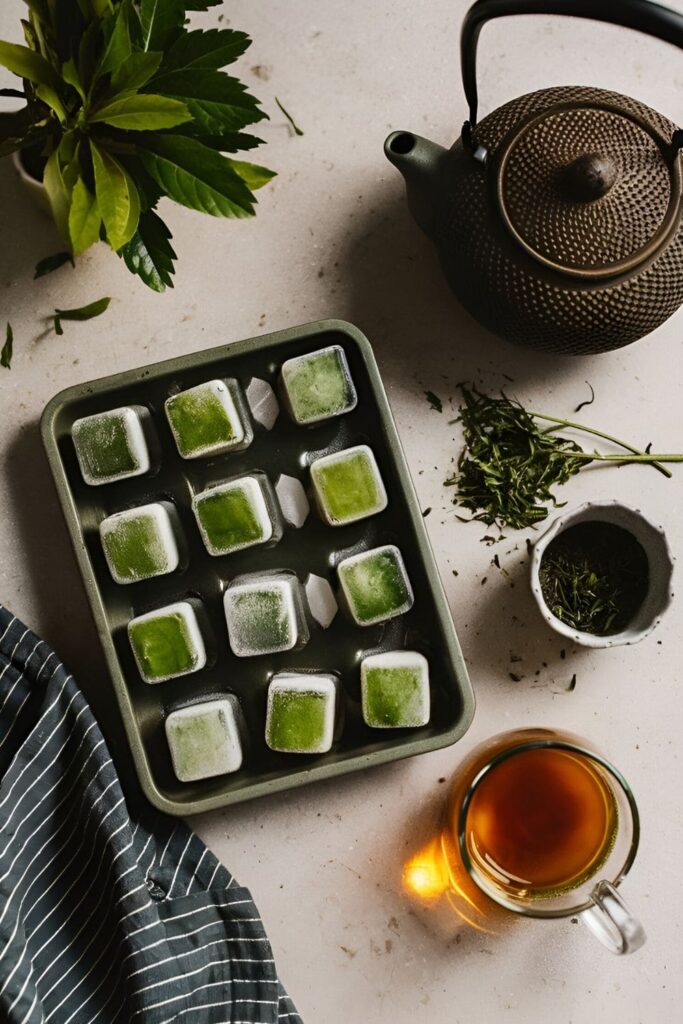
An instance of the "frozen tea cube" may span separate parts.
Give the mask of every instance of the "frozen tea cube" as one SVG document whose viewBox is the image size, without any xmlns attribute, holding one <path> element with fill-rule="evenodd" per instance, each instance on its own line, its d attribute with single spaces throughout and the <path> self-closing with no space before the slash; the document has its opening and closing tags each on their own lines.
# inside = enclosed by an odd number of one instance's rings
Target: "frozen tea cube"
<svg viewBox="0 0 683 1024">
<path fill-rule="evenodd" d="M 252 378 L 245 392 L 252 416 L 256 422 L 269 431 L 273 428 L 279 414 L 279 403 L 271 385 L 267 381 L 257 378 Z"/>
<path fill-rule="evenodd" d="M 289 753 L 308 754 L 320 754 L 329 750 L 333 743 L 337 684 L 335 676 L 320 674 L 299 674 L 282 672 L 274 675 L 269 685 L 266 724 L 266 743 L 272 750 Z"/>
<path fill-rule="evenodd" d="M 276 482 L 275 490 L 283 517 L 288 524 L 298 529 L 302 527 L 310 511 L 310 505 L 303 485 L 299 479 L 282 473 Z"/>
<path fill-rule="evenodd" d="M 238 384 L 232 380 L 211 380 L 170 397 L 165 403 L 166 414 L 180 454 L 185 459 L 205 457 L 247 447 L 253 439 L 253 432 L 244 411 Z"/>
<path fill-rule="evenodd" d="M 136 406 L 119 408 L 77 419 L 72 425 L 72 437 L 79 465 L 85 482 L 93 486 L 100 485 L 147 473 L 150 469 L 151 462 L 143 425 L 150 417 L 146 409 Z"/>
<path fill-rule="evenodd" d="M 391 651 L 365 657 L 361 663 L 361 688 L 363 717 L 367 725 L 376 728 L 413 728 L 428 724 L 430 713 L 429 673 L 427 660 L 420 653 L 409 651 Z"/>
<path fill-rule="evenodd" d="M 343 594 L 352 617 L 358 625 L 367 626 L 393 618 L 409 610 L 413 603 L 413 593 L 400 550 L 392 545 L 386 545 L 352 556 L 341 561 L 337 568 Z"/>
<path fill-rule="evenodd" d="M 268 481 L 261 473 L 242 477 L 210 488 L 194 496 L 192 506 L 205 545 L 210 554 L 216 556 L 227 554 L 270 541 L 275 535 L 275 511 L 270 498 Z"/>
<path fill-rule="evenodd" d="M 338 605 L 331 586 L 326 579 L 315 574 L 309 574 L 305 582 L 304 587 L 309 609 L 313 618 L 323 629 L 327 629 L 331 624 L 338 610 Z"/>
<path fill-rule="evenodd" d="M 128 637 L 142 678 L 148 683 L 156 683 L 201 670 L 206 664 L 206 650 L 194 607 L 187 601 L 181 601 L 139 616 L 131 620 L 128 625 Z"/>
<path fill-rule="evenodd" d="M 311 477 L 319 511 L 326 522 L 333 526 L 342 526 L 373 515 L 387 507 L 387 495 L 374 454 L 368 446 L 360 445 L 316 459 L 310 466 Z"/>
<path fill-rule="evenodd" d="M 242 730 L 242 717 L 238 699 L 232 693 L 223 698 L 191 705 L 171 712 L 166 719 L 165 730 L 176 778 L 182 782 L 191 782 L 237 771 L 243 763 Z"/>
<path fill-rule="evenodd" d="M 357 396 L 344 351 L 340 346 L 336 345 L 287 360 L 281 367 L 282 384 L 291 416 L 297 424 L 310 424 L 349 412 L 357 403 Z"/>
<path fill-rule="evenodd" d="M 167 503 L 153 503 L 109 515 L 100 524 L 99 531 L 105 557 L 112 576 L 118 584 L 127 584 L 172 572 L 178 567 L 180 558 L 177 540 L 177 517 L 174 507 Z"/>
<path fill-rule="evenodd" d="M 270 575 L 237 577 L 229 584 L 224 596 L 224 606 L 230 646 L 235 656 L 244 657 L 287 651 L 304 645 L 309 638 L 303 607 L 302 588 L 298 578 L 292 574 L 281 573 Z"/>
</svg>

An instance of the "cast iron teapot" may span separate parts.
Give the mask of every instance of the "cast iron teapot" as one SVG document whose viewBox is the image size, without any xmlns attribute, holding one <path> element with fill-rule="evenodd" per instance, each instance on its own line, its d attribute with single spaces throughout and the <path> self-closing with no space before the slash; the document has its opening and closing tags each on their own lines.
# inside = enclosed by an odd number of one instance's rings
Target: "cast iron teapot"
<svg viewBox="0 0 683 1024">
<path fill-rule="evenodd" d="M 461 36 L 462 76 L 470 113 L 460 138 L 449 150 L 409 132 L 393 132 L 385 142 L 385 154 L 405 177 L 409 206 L 420 227 L 435 241 L 448 282 L 462 304 L 485 326 L 509 340 L 535 349 L 572 354 L 598 353 L 627 345 L 655 329 L 683 303 L 682 131 L 658 113 L 634 99 L 609 91 L 583 87 L 557 87 L 530 93 L 507 103 L 477 123 L 476 51 L 479 33 L 485 21 L 505 15 L 557 14 L 596 19 L 637 29 L 683 48 L 683 15 L 645 0 L 477 0 L 466 15 Z"/>
</svg>

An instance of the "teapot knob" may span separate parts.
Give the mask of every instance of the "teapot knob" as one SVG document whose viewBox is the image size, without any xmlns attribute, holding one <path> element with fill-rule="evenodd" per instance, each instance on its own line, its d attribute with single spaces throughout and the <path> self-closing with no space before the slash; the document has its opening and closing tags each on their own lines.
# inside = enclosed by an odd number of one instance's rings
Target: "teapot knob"
<svg viewBox="0 0 683 1024">
<path fill-rule="evenodd" d="M 618 175 L 617 166 L 611 157 L 596 153 L 589 153 L 580 156 L 571 163 L 565 167 L 563 177 L 565 187 L 569 196 L 573 199 L 586 202 L 595 200 L 606 195 L 616 182 Z"/>
</svg>

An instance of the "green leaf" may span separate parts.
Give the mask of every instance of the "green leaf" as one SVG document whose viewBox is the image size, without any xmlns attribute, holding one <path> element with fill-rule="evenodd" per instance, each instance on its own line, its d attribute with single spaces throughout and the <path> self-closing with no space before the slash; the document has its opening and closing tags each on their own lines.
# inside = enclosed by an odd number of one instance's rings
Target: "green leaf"
<svg viewBox="0 0 683 1024">
<path fill-rule="evenodd" d="M 111 301 L 111 297 L 104 297 L 80 308 L 64 309 L 55 309 L 55 313 L 53 317 L 53 323 L 56 335 L 63 335 L 62 320 L 73 321 L 87 321 L 100 315 L 106 311 Z"/>
<path fill-rule="evenodd" d="M 96 195 L 100 213 L 105 226 L 108 241 L 112 249 L 118 250 L 131 238 L 137 226 L 140 212 L 140 199 L 135 185 L 131 177 L 122 166 L 112 155 L 101 149 L 91 139 L 90 143 L 95 179 Z"/>
<path fill-rule="evenodd" d="M 134 52 L 118 66 L 111 76 L 112 91 L 116 93 L 129 92 L 135 92 L 148 82 L 152 78 L 159 67 L 162 59 L 162 54 L 151 52 Z"/>
<path fill-rule="evenodd" d="M 19 77 L 27 79 L 36 84 L 41 84 L 57 89 L 59 85 L 59 79 L 50 64 L 38 53 L 26 46 L 0 41 L 0 64 Z"/>
<path fill-rule="evenodd" d="M 246 91 L 246 87 L 237 79 L 218 71 L 206 70 L 190 70 L 166 74 L 152 85 L 164 94 L 184 101 L 194 120 L 200 134 L 220 135 L 227 131 L 235 131 L 265 118 L 264 112 L 259 108 L 257 100 Z"/>
<path fill-rule="evenodd" d="M 185 0 L 184 4 L 186 11 L 205 11 L 214 6 L 219 6 L 222 2 L 222 0 Z"/>
<path fill-rule="evenodd" d="M 73 189 L 71 206 L 69 214 L 69 230 L 74 256 L 80 255 L 92 245 L 99 241 L 100 233 L 101 217 L 96 199 L 89 190 L 83 179 L 79 177 Z"/>
<path fill-rule="evenodd" d="M 43 180 L 50 203 L 53 218 L 58 229 L 65 241 L 70 242 L 68 227 L 69 212 L 71 196 L 64 175 L 60 155 L 60 149 L 53 151 L 47 160 Z"/>
<path fill-rule="evenodd" d="M 173 30 L 181 27 L 185 19 L 185 3 L 181 0 L 141 0 L 140 9 L 140 21 L 142 29 L 143 47 L 145 51 L 161 49 Z"/>
<path fill-rule="evenodd" d="M 198 30 L 185 32 L 176 40 L 164 55 L 162 77 L 169 69 L 173 71 L 192 69 L 219 69 L 231 63 L 244 53 L 251 43 L 251 39 L 246 33 L 228 29 L 213 29 L 206 31 Z"/>
<path fill-rule="evenodd" d="M 9 322 L 7 322 L 6 331 L 6 339 L 1 352 L 0 353 L 0 366 L 10 369 L 13 355 L 13 330 Z"/>
<path fill-rule="evenodd" d="M 18 111 L 9 113 L 0 112 L 0 156 L 6 155 L 39 140 L 46 134 L 46 120 L 41 112 L 30 106 L 28 106 Z"/>
<path fill-rule="evenodd" d="M 275 102 L 289 123 L 295 135 L 300 136 L 304 136 L 304 131 L 297 125 L 292 116 L 277 97 L 275 97 Z"/>
<path fill-rule="evenodd" d="M 120 162 L 132 178 L 139 193 L 141 210 L 145 211 L 155 207 L 159 200 L 164 196 L 155 179 L 150 176 L 138 154 L 122 153 L 119 157 Z"/>
<path fill-rule="evenodd" d="M 168 196 L 182 205 L 214 216 L 237 217 L 253 216 L 255 198 L 239 175 L 233 169 L 229 160 L 192 138 L 169 135 L 144 136 L 140 143 L 140 156 L 146 168 Z"/>
<path fill-rule="evenodd" d="M 60 80 L 48 61 L 40 54 L 29 48 L 21 45 L 0 41 L 0 64 L 16 75 L 28 80 L 34 84 L 36 95 L 55 111 L 61 121 L 66 121 L 66 114 L 59 95 Z"/>
<path fill-rule="evenodd" d="M 137 231 L 126 245 L 118 251 L 130 271 L 140 277 L 149 288 L 162 293 L 166 287 L 173 287 L 172 277 L 176 255 L 170 243 L 172 235 L 165 224 L 154 211 L 148 210 L 141 215 Z"/>
<path fill-rule="evenodd" d="M 262 187 L 269 182 L 272 178 L 276 176 L 276 172 L 272 171 L 265 167 L 246 162 L 229 159 L 231 165 L 251 190 L 256 190 Z"/>
<path fill-rule="evenodd" d="M 111 301 L 111 297 L 104 297 L 82 307 L 69 309 L 55 309 L 55 313 L 61 320 L 76 321 L 86 321 L 101 315 L 108 307 Z"/>
<path fill-rule="evenodd" d="M 130 56 L 132 52 L 128 19 L 128 6 L 123 3 L 113 17 L 111 27 L 111 32 L 97 68 L 97 75 L 99 76 L 113 72 L 124 61 Z"/>
<path fill-rule="evenodd" d="M 85 101 L 85 90 L 82 84 L 79 71 L 74 60 L 71 59 L 62 65 L 62 77 L 67 84 L 71 85 L 76 91 L 84 103 Z"/>
<path fill-rule="evenodd" d="M 168 97 L 144 93 L 126 96 L 113 100 L 89 115 L 89 123 L 103 122 L 119 129 L 142 131 L 156 130 L 173 127 L 191 121 L 191 115 L 184 103 Z"/>
<path fill-rule="evenodd" d="M 201 142 L 210 148 L 223 152 L 233 153 L 242 150 L 250 150 L 264 144 L 263 140 L 253 135 L 239 132 L 226 132 L 219 135 L 201 135 Z M 193 135 L 192 126 L 188 129 L 182 127 L 177 129 L 177 133 L 183 135 Z"/>
<path fill-rule="evenodd" d="M 73 255 L 67 251 L 62 251 L 44 258 L 37 263 L 34 274 L 34 280 L 46 275 L 56 270 L 69 261 L 74 267 Z"/>
</svg>

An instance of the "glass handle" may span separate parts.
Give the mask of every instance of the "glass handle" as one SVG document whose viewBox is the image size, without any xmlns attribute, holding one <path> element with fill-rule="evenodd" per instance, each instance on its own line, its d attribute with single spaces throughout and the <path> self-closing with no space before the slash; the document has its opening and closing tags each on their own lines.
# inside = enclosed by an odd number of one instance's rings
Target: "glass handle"
<svg viewBox="0 0 683 1024">
<path fill-rule="evenodd" d="M 592 906 L 581 913 L 580 918 L 596 938 L 614 954 L 619 955 L 635 952 L 646 942 L 646 934 L 640 921 L 634 917 L 612 884 L 603 880 L 596 885 L 591 894 Z"/>
</svg>

